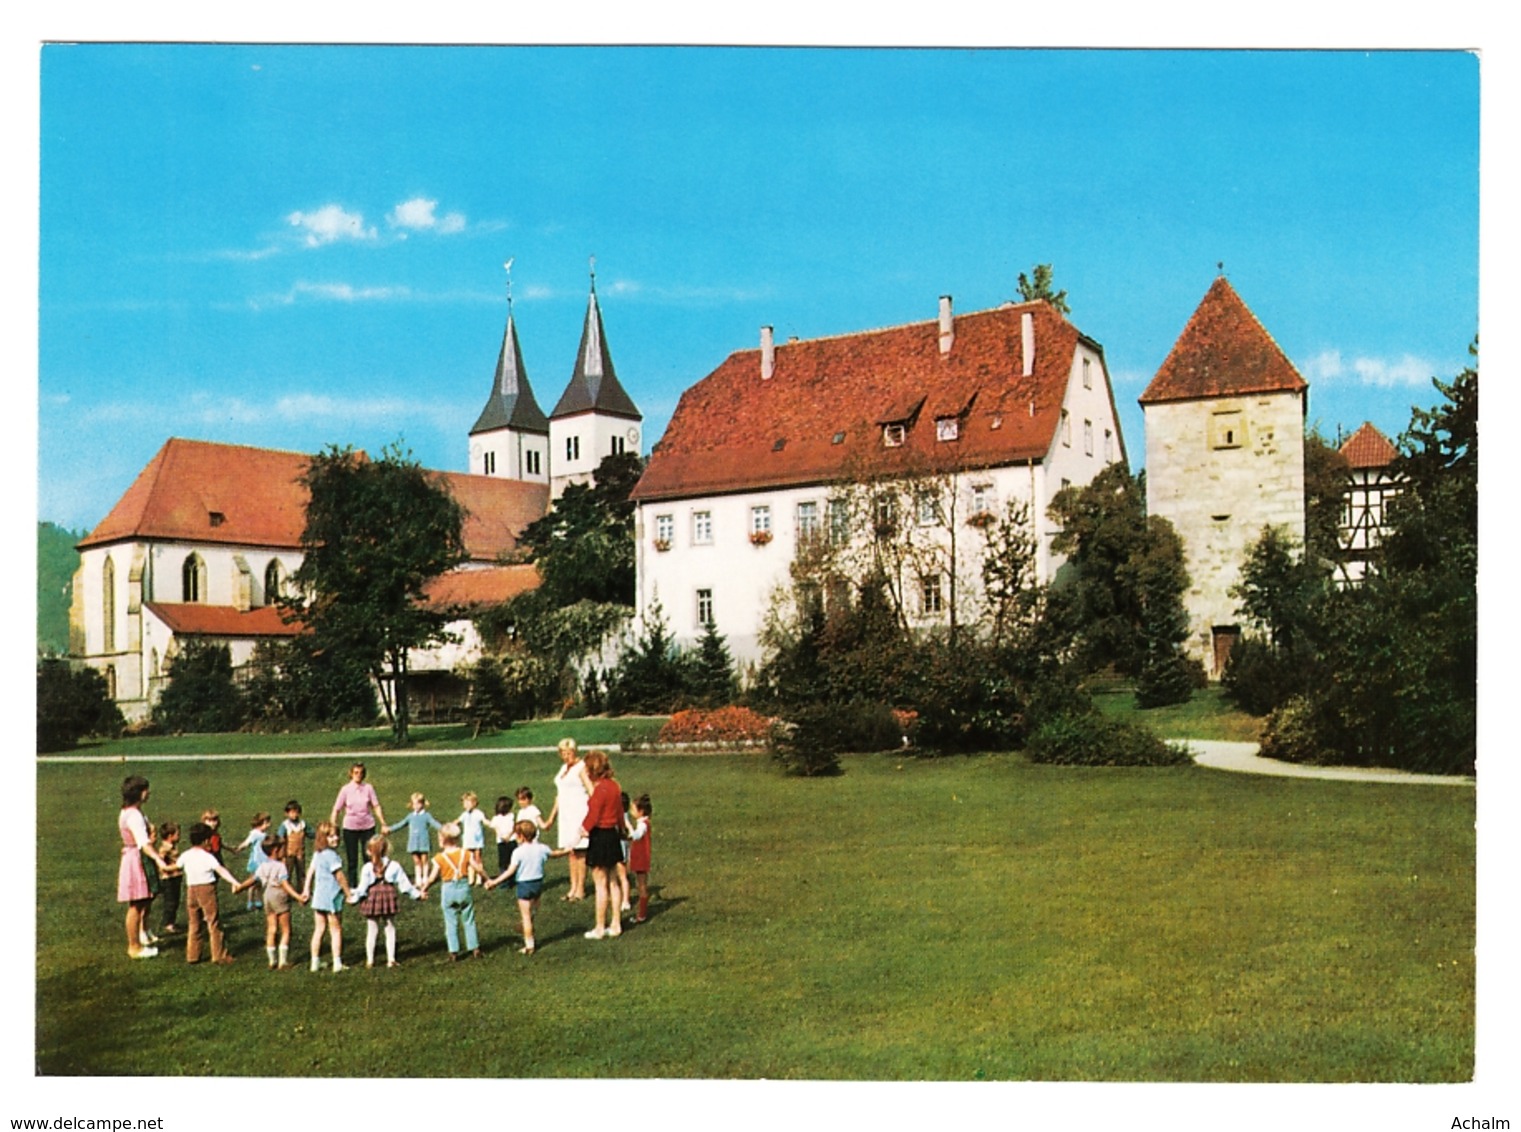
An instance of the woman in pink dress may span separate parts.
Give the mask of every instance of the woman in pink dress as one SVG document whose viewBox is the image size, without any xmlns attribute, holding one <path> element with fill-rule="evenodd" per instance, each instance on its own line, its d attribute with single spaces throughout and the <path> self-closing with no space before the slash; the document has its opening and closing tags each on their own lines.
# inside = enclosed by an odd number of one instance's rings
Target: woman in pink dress
<svg viewBox="0 0 1521 1132">
<path fill-rule="evenodd" d="M 331 823 L 341 831 L 349 868 L 346 877 L 358 877 L 358 860 L 360 851 L 370 838 L 384 829 L 386 824 L 377 794 L 373 786 L 366 781 L 366 767 L 361 761 L 351 764 L 349 782 L 339 791 L 332 810 Z"/>
<path fill-rule="evenodd" d="M 118 902 L 126 904 L 125 926 L 128 956 L 136 960 L 157 956 L 157 949 L 143 942 L 146 917 L 152 898 L 143 861 L 144 854 L 152 859 L 161 870 L 168 867 L 154 846 L 149 824 L 141 809 L 149 794 L 149 780 L 139 776 L 129 776 L 122 783 L 122 805 L 118 822 L 122 845 L 118 877 Z"/>
</svg>

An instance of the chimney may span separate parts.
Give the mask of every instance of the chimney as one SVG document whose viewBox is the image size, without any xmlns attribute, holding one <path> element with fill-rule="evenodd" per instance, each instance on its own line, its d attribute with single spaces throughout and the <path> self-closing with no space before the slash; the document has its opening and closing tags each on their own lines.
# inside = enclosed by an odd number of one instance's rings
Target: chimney
<svg viewBox="0 0 1521 1132">
<path fill-rule="evenodd" d="M 761 352 L 761 376 L 763 380 L 769 380 L 774 374 L 774 350 L 773 327 L 768 325 L 761 328 L 760 348 Z"/>
<path fill-rule="evenodd" d="M 939 300 L 939 350 L 941 355 L 949 355 L 954 339 L 954 329 L 952 313 L 952 298 L 948 295 L 942 295 Z"/>
<path fill-rule="evenodd" d="M 1035 354 L 1035 345 L 1033 319 L 1033 314 L 1028 311 L 1022 313 L 1021 322 L 1021 335 L 1023 370 L 1023 376 L 1030 376 L 1033 371 L 1033 365 Z"/>
</svg>

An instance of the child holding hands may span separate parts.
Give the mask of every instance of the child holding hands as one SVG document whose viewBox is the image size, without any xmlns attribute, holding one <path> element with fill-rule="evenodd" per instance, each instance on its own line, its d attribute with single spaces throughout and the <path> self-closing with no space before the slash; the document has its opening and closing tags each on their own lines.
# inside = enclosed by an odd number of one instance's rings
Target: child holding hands
<svg viewBox="0 0 1521 1132">
<path fill-rule="evenodd" d="M 523 955 L 531 955 L 535 952 L 534 917 L 543 890 L 544 864 L 550 858 L 569 856 L 570 848 L 551 850 L 537 839 L 538 830 L 532 822 L 524 820 L 518 823 L 515 831 L 520 842 L 513 851 L 510 865 L 500 875 L 486 882 L 485 886 L 488 890 L 516 876 L 516 892 L 522 923 L 525 944 L 520 950 Z"/>
<path fill-rule="evenodd" d="M 366 946 L 366 966 L 374 967 L 377 936 L 383 924 L 388 968 L 397 968 L 395 917 L 397 910 L 397 888 L 415 899 L 421 899 L 424 893 L 412 884 L 403 867 L 388 857 L 389 843 L 383 835 L 376 835 L 367 842 L 366 849 L 368 859 L 361 870 L 360 881 L 349 900 L 360 904 L 360 909 L 367 919 Z"/>
<path fill-rule="evenodd" d="M 460 844 L 460 826 L 452 822 L 444 825 L 440 830 L 441 851 L 434 857 L 421 888 L 424 899 L 434 880 L 442 880 L 441 902 L 446 940 L 451 962 L 459 959 L 461 930 L 474 958 L 482 958 L 475 919 L 471 885 L 484 879 L 475 859 Z"/>
<path fill-rule="evenodd" d="M 263 894 L 263 905 L 266 916 L 266 951 L 270 969 L 288 969 L 291 965 L 288 961 L 291 930 L 291 900 L 306 903 L 305 896 L 291 885 L 288 868 L 284 861 L 286 840 L 280 834 L 269 834 L 263 843 L 264 861 L 257 867 L 254 876 Z"/>
<path fill-rule="evenodd" d="M 350 896 L 351 890 L 343 868 L 343 860 L 337 850 L 340 840 L 336 825 L 331 822 L 322 822 L 317 825 L 316 841 L 318 849 L 311 862 L 301 896 L 314 910 L 315 927 L 311 942 L 311 971 L 316 972 L 321 969 L 320 955 L 324 930 L 329 935 L 332 958 L 332 968 L 335 973 L 346 969 L 341 960 L 342 932 L 340 916 L 344 901 Z"/>
<path fill-rule="evenodd" d="M 419 887 L 427 870 L 431 848 L 431 832 L 440 829 L 442 824 L 428 810 L 428 799 L 420 792 L 414 792 L 410 799 L 411 812 L 400 821 L 385 828 L 384 833 L 390 834 L 403 829 L 407 830 L 408 843 L 407 847 L 413 862 L 413 880 Z"/>
</svg>

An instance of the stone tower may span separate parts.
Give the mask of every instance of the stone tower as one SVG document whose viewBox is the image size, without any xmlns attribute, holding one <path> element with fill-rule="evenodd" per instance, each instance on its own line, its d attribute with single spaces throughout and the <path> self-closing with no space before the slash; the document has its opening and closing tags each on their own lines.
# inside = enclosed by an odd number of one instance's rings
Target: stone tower
<svg viewBox="0 0 1521 1132">
<path fill-rule="evenodd" d="M 469 472 L 538 483 L 548 483 L 550 478 L 549 422 L 536 400 L 525 370 L 509 297 L 507 323 L 488 401 L 469 433 Z"/>
<path fill-rule="evenodd" d="M 1148 511 L 1171 521 L 1182 539 L 1191 583 L 1185 601 L 1191 622 L 1187 653 L 1203 661 L 1211 676 L 1218 678 L 1239 631 L 1238 600 L 1228 593 L 1238 580 L 1247 548 L 1268 524 L 1281 528 L 1302 544 L 1305 533 L 1304 486 L 1304 438 L 1308 385 L 1223 275 L 1215 280 L 1140 400 L 1145 422 Z"/>
<path fill-rule="evenodd" d="M 618 381 L 607 344 L 593 278 L 584 326 L 573 375 L 548 420 L 552 470 L 550 478 L 551 497 L 557 498 L 568 484 L 589 482 L 602 458 L 627 451 L 639 453 L 642 430 L 642 414 Z"/>
</svg>

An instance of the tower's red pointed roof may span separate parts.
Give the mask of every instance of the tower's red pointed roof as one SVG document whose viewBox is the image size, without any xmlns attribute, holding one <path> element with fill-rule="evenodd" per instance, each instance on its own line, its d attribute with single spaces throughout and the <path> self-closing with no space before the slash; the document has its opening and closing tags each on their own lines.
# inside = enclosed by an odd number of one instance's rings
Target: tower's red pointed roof
<svg viewBox="0 0 1521 1132">
<path fill-rule="evenodd" d="M 1383 468 L 1391 464 L 1399 454 L 1393 443 L 1370 422 L 1364 422 L 1342 445 L 1339 450 L 1351 469 Z"/>
<path fill-rule="evenodd" d="M 1138 400 L 1143 404 L 1275 392 L 1302 392 L 1309 386 L 1223 275 L 1214 281 L 1150 384 Z"/>
</svg>

